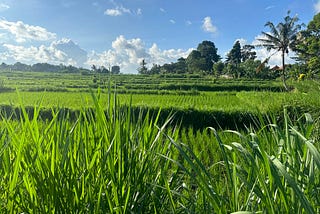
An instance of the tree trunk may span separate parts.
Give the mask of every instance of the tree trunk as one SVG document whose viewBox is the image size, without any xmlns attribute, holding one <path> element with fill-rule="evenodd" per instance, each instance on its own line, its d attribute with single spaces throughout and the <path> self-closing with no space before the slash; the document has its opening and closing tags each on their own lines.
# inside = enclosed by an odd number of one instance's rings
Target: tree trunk
<svg viewBox="0 0 320 214">
<path fill-rule="evenodd" d="M 282 50 L 282 77 L 283 85 L 286 91 L 288 91 L 288 88 L 286 83 L 285 68 L 285 50 Z"/>
</svg>

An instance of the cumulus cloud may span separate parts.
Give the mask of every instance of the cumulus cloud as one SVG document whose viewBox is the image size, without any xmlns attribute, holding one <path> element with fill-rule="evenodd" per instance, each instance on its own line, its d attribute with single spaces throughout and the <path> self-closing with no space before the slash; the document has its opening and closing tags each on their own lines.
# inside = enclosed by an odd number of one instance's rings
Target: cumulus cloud
<svg viewBox="0 0 320 214">
<path fill-rule="evenodd" d="M 177 49 L 161 50 L 156 43 L 148 47 L 141 38 L 127 39 L 121 35 L 113 41 L 110 49 L 100 53 L 94 52 L 94 51 L 89 54 L 70 39 L 63 39 L 51 42 L 49 45 L 32 46 L 8 44 L 4 44 L 0 45 L 0 60 L 5 61 L 9 63 L 20 62 L 28 64 L 43 63 L 58 64 L 73 65 L 73 66 L 90 68 L 92 65 L 109 67 L 107 66 L 119 65 L 121 68 L 121 72 L 126 73 L 137 73 L 137 69 L 140 65 L 140 63 L 144 58 L 150 67 L 154 64 L 161 64 L 175 62 L 179 57 L 187 57 L 192 50 L 192 49 L 185 50 L 181 49 Z"/>
<path fill-rule="evenodd" d="M 157 64 L 163 64 L 167 63 L 172 62 L 182 57 L 185 58 L 186 58 L 193 49 L 191 48 L 187 50 L 180 49 L 176 49 L 162 50 L 154 43 L 150 49 L 149 47 L 148 54 L 149 52 L 151 62 Z"/>
<path fill-rule="evenodd" d="M 320 13 L 320 0 L 318 0 L 317 3 L 314 4 L 314 8 L 316 13 Z"/>
<path fill-rule="evenodd" d="M 61 51 L 70 59 L 76 63 L 72 64 L 76 66 L 82 67 L 84 66 L 87 60 L 87 53 L 85 50 L 81 49 L 79 45 L 75 43 L 70 39 L 67 39 L 65 38 L 60 40 L 52 42 L 50 46 L 51 47 L 54 49 Z"/>
<path fill-rule="evenodd" d="M 44 28 L 39 26 L 34 26 L 23 23 L 22 21 L 12 22 L 4 20 L 0 20 L 0 29 L 1 29 L 9 33 L 15 37 L 16 42 L 23 43 L 21 42 L 32 41 L 47 41 L 52 40 L 56 38 L 56 34 L 48 31 Z"/>
<path fill-rule="evenodd" d="M 172 62 L 176 60 L 181 57 L 187 57 L 191 50 L 192 49 L 187 50 L 177 49 L 163 50 L 159 49 L 157 45 L 153 44 L 149 49 L 140 38 L 131 39 L 127 39 L 121 35 L 112 42 L 112 49 L 105 51 L 101 53 L 92 52 L 89 56 L 87 63 L 88 67 L 92 65 L 104 66 L 115 65 L 119 65 L 121 68 L 121 72 L 126 73 L 137 73 L 137 69 L 139 66 L 139 64 L 144 58 L 150 67 L 153 64 L 162 64 Z"/>
<path fill-rule="evenodd" d="M 6 49 L 7 47 L 7 52 L 6 56 L 12 59 L 12 60 L 31 64 L 37 62 L 46 62 L 56 64 L 62 63 L 66 62 L 66 58 L 67 58 L 66 54 L 52 47 L 47 47 L 43 45 L 39 47 L 33 47 L 35 46 L 27 47 L 9 44 L 5 44 L 3 45 Z"/>
<path fill-rule="evenodd" d="M 105 51 L 101 54 L 93 52 L 90 54 L 87 64 L 90 65 L 98 65 L 102 66 L 111 65 L 119 65 L 123 69 L 130 69 L 135 68 L 131 73 L 136 71 L 139 63 L 142 59 L 150 58 L 150 57 L 145 48 L 145 46 L 141 39 L 137 38 L 138 39 L 133 39 L 127 40 L 124 36 L 120 35 L 116 40 L 112 42 L 112 49 Z"/>
<path fill-rule="evenodd" d="M 212 33 L 216 33 L 217 31 L 217 27 L 212 24 L 212 20 L 211 17 L 207 16 L 209 17 L 205 17 L 203 21 L 202 29 L 206 32 Z"/>
<path fill-rule="evenodd" d="M 10 6 L 6 4 L 2 3 L 0 3 L 0 12 L 10 9 Z"/>
<path fill-rule="evenodd" d="M 18 61 L 23 63 L 32 64 L 40 62 L 42 63 L 59 64 L 71 65 L 79 67 L 83 67 L 87 59 L 87 53 L 72 41 L 68 39 L 64 39 L 52 42 L 49 46 L 42 45 L 38 47 L 33 46 L 27 47 L 19 45 L 3 44 L 2 53 L 0 57 L 3 60 L 14 62 Z"/>
</svg>

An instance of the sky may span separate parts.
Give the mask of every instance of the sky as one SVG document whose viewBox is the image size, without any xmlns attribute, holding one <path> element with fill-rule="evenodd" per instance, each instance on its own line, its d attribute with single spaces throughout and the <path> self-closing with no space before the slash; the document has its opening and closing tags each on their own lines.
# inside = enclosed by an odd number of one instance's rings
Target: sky
<svg viewBox="0 0 320 214">
<path fill-rule="evenodd" d="M 308 24 L 312 19 L 314 15 L 320 12 L 320 0 L 180 0 L 42 0 L 0 0 L 0 61 L 9 64 L 20 62 L 28 64 L 43 63 L 72 65 L 78 67 L 91 68 L 92 65 L 109 67 L 115 65 L 119 65 L 122 73 L 136 73 L 140 63 L 144 58 L 148 65 L 176 62 L 178 58 L 185 57 L 204 40 L 212 41 L 218 49 L 218 53 L 223 59 L 238 39 L 242 45 L 249 44 L 255 44 L 262 31 L 268 32 L 268 28 L 264 26 L 266 22 L 270 21 L 276 24 L 282 21 L 290 9 L 292 16 L 297 15 L 302 23 Z M 260 47 L 256 51 L 259 59 L 264 59 L 272 54 Z M 280 63 L 280 55 L 274 55 L 268 63 L 275 65 Z"/>
</svg>

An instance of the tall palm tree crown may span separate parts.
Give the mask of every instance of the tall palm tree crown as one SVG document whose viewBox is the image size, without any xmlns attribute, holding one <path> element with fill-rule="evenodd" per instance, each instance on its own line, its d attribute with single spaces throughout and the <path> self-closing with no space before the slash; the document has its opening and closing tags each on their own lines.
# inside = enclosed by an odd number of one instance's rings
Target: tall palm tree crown
<svg viewBox="0 0 320 214">
<path fill-rule="evenodd" d="M 280 51 L 282 58 L 282 78 L 284 86 L 287 89 L 285 73 L 285 53 L 289 54 L 289 50 L 296 51 L 297 35 L 300 30 L 302 25 L 295 23 L 300 20 L 298 19 L 297 15 L 293 17 L 290 17 L 290 11 L 289 11 L 283 22 L 278 23 L 276 26 L 271 22 L 266 22 L 265 26 L 270 28 L 270 32 L 262 32 L 264 37 L 257 40 L 262 43 L 257 45 L 259 47 L 265 47 L 268 51 L 273 50 Z"/>
</svg>

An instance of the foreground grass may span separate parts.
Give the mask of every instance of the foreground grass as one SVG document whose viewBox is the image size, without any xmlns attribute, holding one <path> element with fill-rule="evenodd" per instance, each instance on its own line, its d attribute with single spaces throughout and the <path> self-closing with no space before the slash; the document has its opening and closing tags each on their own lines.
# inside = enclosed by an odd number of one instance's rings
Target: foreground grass
<svg viewBox="0 0 320 214">
<path fill-rule="evenodd" d="M 69 120 L 69 115 L 53 111 L 54 117 L 49 121 L 42 121 L 37 117 L 42 109 L 35 107 L 34 116 L 31 120 L 22 105 L 22 116 L 19 122 L 4 116 L 0 129 L 0 212 L 5 213 L 128 213 L 228 213 L 242 211 L 269 213 L 316 213 L 320 211 L 319 190 L 320 180 L 320 159 L 317 129 L 315 122 L 308 113 L 292 122 L 284 110 L 285 125 L 278 126 L 271 117 L 269 123 L 258 121 L 260 129 L 249 129 L 244 133 L 233 131 L 217 132 L 214 128 L 209 128 L 200 134 L 192 130 L 183 132 L 172 123 L 170 129 L 165 128 L 172 119 L 161 125 L 158 119 L 159 115 L 135 117 L 129 108 L 119 108 L 118 102 L 99 98 L 100 94 L 92 96 L 94 107 L 93 111 L 83 107 L 76 120 Z"/>
</svg>

